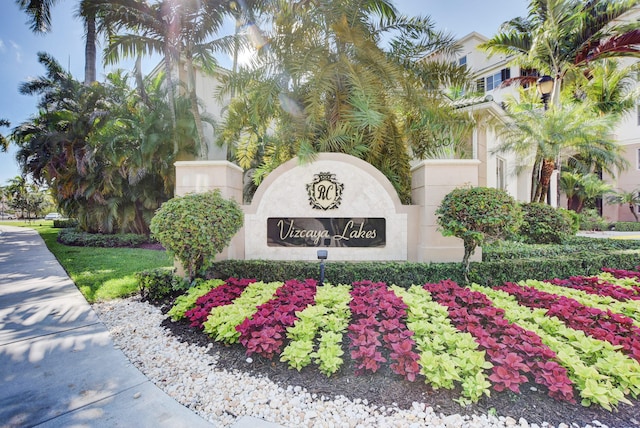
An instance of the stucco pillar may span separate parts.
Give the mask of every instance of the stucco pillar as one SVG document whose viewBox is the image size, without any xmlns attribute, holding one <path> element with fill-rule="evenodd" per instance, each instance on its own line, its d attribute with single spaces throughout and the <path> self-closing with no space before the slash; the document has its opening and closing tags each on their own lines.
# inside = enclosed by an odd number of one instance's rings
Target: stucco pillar
<svg viewBox="0 0 640 428">
<path fill-rule="evenodd" d="M 412 199 L 414 204 L 420 206 L 419 233 L 417 248 L 417 262 L 451 262 L 462 261 L 464 254 L 463 240 L 455 237 L 444 237 L 438 229 L 437 218 L 435 212 L 444 197 L 455 188 L 467 185 L 478 186 L 478 171 L 480 164 L 479 160 L 440 159 L 423 161 L 412 169 Z M 476 248 L 475 252 L 471 259 L 473 261 L 481 261 L 481 248 Z"/>
<path fill-rule="evenodd" d="M 175 161 L 176 175 L 176 183 L 175 196 L 181 196 L 191 193 L 201 193 L 216 189 L 220 190 L 222 196 L 227 199 L 232 199 L 242 206 L 243 198 L 243 170 L 239 166 L 227 161 L 198 160 L 194 161 Z M 244 259 L 244 227 L 234 237 L 229 245 L 222 253 L 217 256 L 217 260 Z"/>
</svg>

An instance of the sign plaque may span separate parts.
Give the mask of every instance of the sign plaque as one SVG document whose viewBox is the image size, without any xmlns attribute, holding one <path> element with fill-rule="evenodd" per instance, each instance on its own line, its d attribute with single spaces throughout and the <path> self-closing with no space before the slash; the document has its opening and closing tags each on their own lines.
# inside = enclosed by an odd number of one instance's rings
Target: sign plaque
<svg viewBox="0 0 640 428">
<path fill-rule="evenodd" d="M 267 236 L 268 246 L 275 247 L 386 247 L 386 218 L 314 218 L 306 217 L 290 218 L 272 217 L 267 219 Z"/>
</svg>

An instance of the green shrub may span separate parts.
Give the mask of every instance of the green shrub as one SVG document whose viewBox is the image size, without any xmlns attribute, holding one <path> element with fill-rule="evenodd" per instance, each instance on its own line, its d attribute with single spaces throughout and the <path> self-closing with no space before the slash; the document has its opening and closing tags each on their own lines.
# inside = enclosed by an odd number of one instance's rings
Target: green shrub
<svg viewBox="0 0 640 428">
<path fill-rule="evenodd" d="M 640 222 L 615 222 L 613 225 L 613 229 L 617 231 L 640 231 Z"/>
<path fill-rule="evenodd" d="M 135 277 L 141 297 L 153 302 L 158 302 L 172 295 L 175 291 L 188 290 L 189 284 L 186 280 L 175 275 L 175 269 L 159 268 L 135 273 Z"/>
<path fill-rule="evenodd" d="M 483 251 L 483 262 L 490 262 L 510 259 L 545 258 L 555 258 L 563 256 L 570 257 L 579 257 L 584 253 L 602 254 L 614 251 L 625 250 L 633 250 L 640 249 L 640 240 L 593 239 L 588 237 L 572 236 L 564 240 L 562 244 L 528 244 L 520 242 L 510 241 L 498 241 L 486 244 L 482 247 Z"/>
<path fill-rule="evenodd" d="M 336 284 L 350 284 L 357 281 L 369 280 L 407 287 L 413 284 L 423 284 L 427 282 L 436 282 L 446 279 L 464 281 L 464 274 L 459 263 L 429 263 L 395 262 L 327 262 L 326 267 L 326 273 L 325 282 Z M 309 278 L 319 279 L 319 262 L 252 260 L 225 260 L 215 262 L 209 272 L 209 277 L 225 279 L 230 277 L 243 278 L 259 278 L 264 282 L 276 282 L 291 279 L 303 280 Z"/>
<path fill-rule="evenodd" d="M 110 248 L 121 247 L 137 247 L 145 243 L 149 242 L 149 237 L 144 235 L 132 234 L 99 234 L 84 232 L 78 230 L 74 228 L 65 228 L 60 231 L 57 238 L 58 242 L 67 245 L 93 247 L 106 247 Z"/>
<path fill-rule="evenodd" d="M 571 225 L 566 216 L 555 208 L 549 205 L 541 203 L 525 203 L 521 205 L 523 212 L 523 221 L 518 233 L 523 238 L 525 242 L 533 244 L 538 243 L 560 243 L 571 234 Z"/>
<path fill-rule="evenodd" d="M 464 255 L 462 263 L 467 271 L 469 267 L 469 259 L 476 247 L 487 241 L 501 238 L 517 232 L 522 220 L 522 212 L 518 203 L 504 190 L 484 187 L 467 187 L 458 188 L 447 194 L 436 211 L 437 221 L 444 236 L 455 236 L 462 239 L 464 243 Z"/>
<path fill-rule="evenodd" d="M 193 279 L 197 275 L 202 275 L 207 268 L 214 262 L 215 256 L 224 249 L 243 224 L 243 212 L 236 202 L 222 197 L 218 189 L 212 192 L 193 194 L 174 198 L 164 203 L 153 218 L 150 226 L 153 236 L 171 253 L 176 256 L 188 274 L 189 279 Z"/>
<path fill-rule="evenodd" d="M 575 211 L 560 207 L 558 207 L 557 210 L 564 215 L 570 225 L 570 235 L 575 235 L 579 231 L 580 227 L 580 215 L 577 213 Z"/>
<path fill-rule="evenodd" d="M 501 284 L 505 282 L 515 282 L 528 279 L 546 280 L 556 278 L 568 278 L 572 276 L 587 276 L 596 275 L 601 272 L 602 267 L 609 267 L 614 266 L 618 269 L 634 270 L 640 263 L 640 250 L 614 250 L 607 252 L 584 252 L 551 258 L 545 257 L 539 258 L 500 260 L 471 264 L 469 276 L 470 281 L 483 285 L 492 286 Z"/>
<path fill-rule="evenodd" d="M 542 280 L 556 278 L 565 278 L 575 275 L 595 275 L 604 267 L 634 270 L 640 263 L 640 241 L 629 240 L 598 239 L 583 237 L 570 237 L 562 244 L 541 244 L 535 245 L 518 242 L 499 241 L 483 246 L 483 262 L 470 263 L 469 280 L 484 285 L 499 285 L 505 282 L 532 279 Z M 406 287 L 448 279 L 461 283 L 465 280 L 464 271 L 459 263 L 368 262 L 326 262 L 325 281 L 332 284 L 350 284 L 356 281 L 369 280 Z M 281 282 L 291 279 L 319 278 L 319 263 L 314 261 L 226 260 L 214 263 L 208 272 L 207 277 L 225 279 L 230 277 L 243 278 L 258 278 L 265 282 Z"/>
<path fill-rule="evenodd" d="M 55 219 L 57 220 L 53 220 L 53 227 L 56 228 L 74 228 L 78 226 L 78 221 L 75 219 Z"/>
<path fill-rule="evenodd" d="M 580 230 L 595 231 L 600 231 L 609 230 L 609 223 L 603 218 L 599 214 L 597 210 L 593 209 L 583 210 L 579 215 L 580 217 Z"/>
</svg>

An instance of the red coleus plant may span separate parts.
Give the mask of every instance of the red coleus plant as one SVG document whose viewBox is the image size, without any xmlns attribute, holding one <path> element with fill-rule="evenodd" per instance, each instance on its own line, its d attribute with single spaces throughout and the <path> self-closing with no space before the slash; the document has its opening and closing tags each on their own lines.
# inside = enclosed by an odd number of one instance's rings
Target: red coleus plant
<svg viewBox="0 0 640 428">
<path fill-rule="evenodd" d="M 191 321 L 190 326 L 202 329 L 204 322 L 206 322 L 209 314 L 214 307 L 229 305 L 238 297 L 239 297 L 247 286 L 257 280 L 253 279 L 245 279 L 229 278 L 225 283 L 213 289 L 206 294 L 197 299 L 193 308 L 185 312 L 185 317 Z"/>
<path fill-rule="evenodd" d="M 571 328 L 582 331 L 593 338 L 606 341 L 614 345 L 620 345 L 625 353 L 640 362 L 640 329 L 634 325 L 632 319 L 623 315 L 583 305 L 574 299 L 545 292 L 529 286 L 522 286 L 512 283 L 506 283 L 502 286 L 495 288 L 506 292 L 515 297 L 520 304 L 530 307 L 547 309 L 547 316 L 555 316 Z"/>
<path fill-rule="evenodd" d="M 530 374 L 535 382 L 547 387 L 551 397 L 575 403 L 572 385 L 565 368 L 553 360 L 556 356 L 555 352 L 543 343 L 538 335 L 506 320 L 503 309 L 494 307 L 489 299 L 484 294 L 467 289 L 448 279 L 436 284 L 425 284 L 424 288 L 431 293 L 433 299 L 448 308 L 449 316 L 453 324 L 458 330 L 470 333 L 479 345 L 487 354 L 494 366 L 489 378 L 493 383 L 493 388 L 499 392 L 507 389 L 518 393 L 521 385 L 529 380 L 526 374 Z"/>
<path fill-rule="evenodd" d="M 251 355 L 255 353 L 269 359 L 281 352 L 286 333 L 286 328 L 292 326 L 297 319 L 296 312 L 304 310 L 309 305 L 314 304 L 317 285 L 315 279 L 307 279 L 303 282 L 290 280 L 277 290 L 273 299 L 257 307 L 256 313 L 250 318 L 246 318 L 236 329 L 240 334 L 239 342 L 246 348 L 246 354 Z"/>
<path fill-rule="evenodd" d="M 555 285 L 576 289 L 591 294 L 610 297 L 621 301 L 630 300 L 640 300 L 640 287 L 627 288 L 618 286 L 608 283 L 597 277 L 571 277 L 568 279 L 555 279 L 546 281 Z"/>
<path fill-rule="evenodd" d="M 413 333 L 405 325 L 407 306 L 397 295 L 387 288 L 385 283 L 355 282 L 351 292 L 352 299 L 350 303 L 352 318 L 348 336 L 350 340 L 351 357 L 356 363 L 356 373 L 361 374 L 366 371 L 376 372 L 382 363 L 388 361 L 383 354 L 384 349 L 392 362 L 390 366 L 393 372 L 402 376 L 410 381 L 414 381 L 420 369 L 418 364 L 419 356 L 414 350 L 416 344 L 412 338 Z"/>
<path fill-rule="evenodd" d="M 640 266 L 636 266 L 636 271 L 631 271 L 620 269 L 606 268 L 602 268 L 602 271 L 612 274 L 615 278 L 632 278 L 640 281 Z"/>
</svg>

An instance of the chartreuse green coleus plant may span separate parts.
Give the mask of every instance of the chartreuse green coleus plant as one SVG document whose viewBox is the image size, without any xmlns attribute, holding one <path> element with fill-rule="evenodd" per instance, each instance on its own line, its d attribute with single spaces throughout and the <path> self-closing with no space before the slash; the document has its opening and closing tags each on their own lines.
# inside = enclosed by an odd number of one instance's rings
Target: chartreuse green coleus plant
<svg viewBox="0 0 640 428">
<path fill-rule="evenodd" d="M 206 322 L 203 323 L 204 332 L 212 337 L 217 341 L 221 341 L 229 344 L 238 342 L 241 333 L 235 329 L 239 325 L 247 318 L 249 318 L 257 311 L 257 307 L 271 299 L 277 290 L 284 283 L 280 282 L 265 283 L 263 282 L 255 282 L 248 285 L 239 297 L 234 300 L 232 304 L 212 308 Z"/>
<path fill-rule="evenodd" d="M 185 318 L 185 314 L 188 310 L 193 308 L 197 299 L 206 294 L 211 290 L 225 283 L 223 280 L 217 279 L 213 279 L 211 280 L 203 281 L 188 289 L 186 293 L 176 298 L 174 305 L 168 312 L 167 315 L 174 321 L 175 321 Z"/>
<path fill-rule="evenodd" d="M 632 319 L 635 325 L 640 327 L 640 300 L 630 300 L 622 301 L 606 296 L 602 296 L 591 294 L 575 289 L 554 285 L 548 282 L 533 280 L 527 280 L 519 283 L 519 284 L 533 287 L 539 290 L 572 298 L 584 305 L 593 307 L 605 311 L 610 310 L 617 313 L 622 314 Z"/>
<path fill-rule="evenodd" d="M 618 278 L 609 272 L 603 272 L 598 275 L 598 278 L 611 284 L 614 285 L 632 290 L 636 290 L 640 293 L 640 284 L 636 278 L 628 277 Z"/>
<path fill-rule="evenodd" d="M 317 288 L 314 305 L 296 313 L 298 319 L 293 326 L 287 329 L 287 336 L 290 342 L 283 350 L 280 360 L 299 370 L 307 366 L 313 361 L 319 365 L 319 370 L 326 375 L 329 376 L 337 371 L 343 363 L 342 341 L 350 320 L 349 304 L 351 287 L 346 285 L 332 285 L 328 282 Z"/>
<path fill-rule="evenodd" d="M 433 301 L 429 292 L 418 286 L 412 286 L 408 290 L 392 285 L 391 289 L 407 304 L 407 327 L 414 332 L 413 338 L 420 353 L 420 358 L 418 362 L 421 368 L 420 373 L 425 376 L 427 382 L 435 389 L 442 388 L 451 389 L 455 387 L 454 382 L 460 382 L 463 397 L 457 400 L 461 404 L 476 402 L 484 395 L 490 396 L 490 383 L 484 370 L 492 368 L 492 364 L 485 359 L 485 352 L 479 350 L 477 344 L 471 334 L 458 331 L 449 321 L 447 308 Z"/>
<path fill-rule="evenodd" d="M 576 387 L 582 399 L 581 403 L 585 406 L 596 403 L 609 410 L 621 403 L 632 404 L 624 395 L 629 394 L 636 398 L 640 393 L 640 363 L 619 352 L 616 347 L 607 342 L 594 339 L 585 335 L 582 331 L 577 331 L 570 328 L 557 318 L 546 316 L 544 309 L 529 309 L 518 304 L 515 298 L 502 291 L 489 289 L 472 283 L 471 289 L 483 293 L 489 297 L 495 306 L 503 309 L 508 320 L 539 335 L 545 344 L 556 351 L 558 361 L 567 369 L 569 377 Z"/>
</svg>

